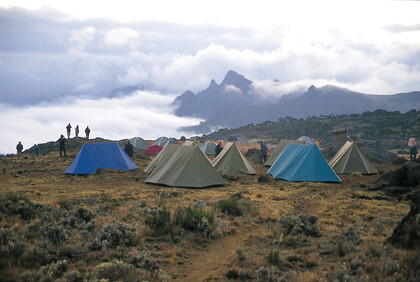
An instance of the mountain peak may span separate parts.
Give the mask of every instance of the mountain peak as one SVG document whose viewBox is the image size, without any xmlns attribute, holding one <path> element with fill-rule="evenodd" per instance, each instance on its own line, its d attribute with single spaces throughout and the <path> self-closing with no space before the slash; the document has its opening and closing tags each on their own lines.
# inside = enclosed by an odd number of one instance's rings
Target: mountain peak
<svg viewBox="0 0 420 282">
<path fill-rule="evenodd" d="M 243 86 L 251 84 L 252 82 L 244 77 L 244 76 L 237 73 L 235 71 L 229 70 L 226 75 L 224 79 L 221 84 L 222 85 L 228 85 Z"/>
<path fill-rule="evenodd" d="M 209 89 L 213 89 L 218 87 L 219 85 L 214 81 L 216 80 L 212 79 L 210 85 L 209 84 Z"/>
</svg>

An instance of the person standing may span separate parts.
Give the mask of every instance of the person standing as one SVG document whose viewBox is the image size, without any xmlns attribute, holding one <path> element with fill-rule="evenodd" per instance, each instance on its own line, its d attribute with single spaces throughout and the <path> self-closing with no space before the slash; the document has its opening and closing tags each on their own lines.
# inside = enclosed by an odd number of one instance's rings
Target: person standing
<svg viewBox="0 0 420 282">
<path fill-rule="evenodd" d="M 408 146 L 410 149 L 410 161 L 414 162 L 416 159 L 417 151 L 416 146 L 416 142 L 414 134 L 411 134 L 409 139 L 408 142 Z"/>
<path fill-rule="evenodd" d="M 77 139 L 79 132 L 79 128 L 78 124 L 75 128 L 75 136 Z"/>
<path fill-rule="evenodd" d="M 133 146 L 130 142 L 130 140 L 128 140 L 127 143 L 124 148 L 125 153 L 130 157 L 131 160 L 133 157 Z"/>
<path fill-rule="evenodd" d="M 70 124 L 70 123 L 66 126 L 68 139 L 70 138 L 71 130 L 72 126 Z"/>
<path fill-rule="evenodd" d="M 90 130 L 88 126 L 87 126 L 86 130 L 85 128 L 86 139 L 90 140 L 89 139 Z"/>
<path fill-rule="evenodd" d="M 262 141 L 259 141 L 260 145 L 260 156 L 259 158 L 262 165 L 264 165 L 267 159 L 268 148 L 267 147 Z"/>
<path fill-rule="evenodd" d="M 34 154 L 34 159 L 39 159 L 39 148 L 37 144 L 34 144 L 33 150 Z"/>
<path fill-rule="evenodd" d="M 214 155 L 216 158 L 223 149 L 222 145 L 223 141 L 221 140 L 219 140 L 215 148 L 215 155 Z"/>
<path fill-rule="evenodd" d="M 17 153 L 17 155 L 20 159 L 21 155 L 23 148 L 23 144 L 22 146 L 21 141 L 19 141 L 16 147 Z"/>
<path fill-rule="evenodd" d="M 64 153 L 64 158 L 66 158 L 67 157 L 66 152 L 65 144 L 66 140 L 64 136 L 65 135 L 61 135 L 59 141 L 58 139 L 59 145 L 60 157 L 62 158 Z"/>
</svg>

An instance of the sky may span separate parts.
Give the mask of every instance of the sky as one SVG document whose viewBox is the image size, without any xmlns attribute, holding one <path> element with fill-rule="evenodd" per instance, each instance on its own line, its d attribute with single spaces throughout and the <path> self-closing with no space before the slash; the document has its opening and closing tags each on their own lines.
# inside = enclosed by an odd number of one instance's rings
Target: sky
<svg viewBox="0 0 420 282">
<path fill-rule="evenodd" d="M 138 136 L 149 139 L 165 136 L 178 138 L 189 133 L 180 131 L 179 127 L 199 124 L 199 119 L 175 117 L 171 101 L 188 89 L 196 93 L 207 88 L 213 78 L 219 84 L 229 70 L 234 70 L 254 82 L 254 87 L 264 89 L 262 99 L 276 99 L 296 89 L 306 89 L 312 85 L 319 87 L 330 84 L 367 94 L 393 94 L 420 90 L 420 1 L 358 1 L 336 0 L 332 1 L 228 0 L 196 1 L 192 0 L 114 1 L 0 0 L 1 11 L 0 154 L 14 153 L 17 142 L 21 141 L 26 149 L 34 144 L 57 140 L 69 122 L 83 129 L 89 124 L 92 136 L 116 140 Z M 117 94 L 112 90 L 136 85 L 135 90 Z"/>
</svg>

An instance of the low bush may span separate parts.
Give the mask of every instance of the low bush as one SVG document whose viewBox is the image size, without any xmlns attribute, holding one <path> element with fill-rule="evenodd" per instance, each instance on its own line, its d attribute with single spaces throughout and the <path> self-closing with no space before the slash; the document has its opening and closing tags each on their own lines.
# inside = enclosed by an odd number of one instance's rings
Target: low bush
<svg viewBox="0 0 420 282">
<path fill-rule="evenodd" d="M 169 210 L 165 207 L 161 208 L 163 209 L 154 210 L 150 216 L 146 217 L 145 222 L 145 223 L 149 228 L 153 230 L 155 236 L 165 235 L 167 234 L 171 234 L 172 230 L 171 215 Z"/>
<path fill-rule="evenodd" d="M 186 208 L 179 208 L 174 216 L 173 225 L 178 226 L 187 231 L 198 232 L 205 237 L 210 237 L 212 234 L 216 227 L 214 213 L 213 211 L 207 211 L 201 208 L 188 207 Z"/>
<path fill-rule="evenodd" d="M 279 221 L 284 231 L 284 235 L 289 235 L 294 236 L 303 234 L 304 235 L 316 237 L 320 237 L 321 233 L 318 224 L 318 217 L 314 216 L 306 216 L 301 214 L 297 215 L 290 214 L 281 217 Z"/>
<path fill-rule="evenodd" d="M 138 252 L 130 254 L 128 261 L 130 263 L 136 267 L 137 268 L 141 268 L 146 270 L 153 274 L 157 273 L 159 269 L 156 259 L 151 256 L 147 251 L 143 250 Z"/>
<path fill-rule="evenodd" d="M 95 280 L 106 281 L 117 281 L 128 282 L 141 281 L 141 277 L 139 272 L 133 265 L 125 263 L 121 261 L 115 261 L 113 262 L 105 262 L 100 264 L 95 267 L 93 271 L 93 275 L 92 275 Z"/>
<path fill-rule="evenodd" d="M 271 249 L 269 252 L 267 257 L 268 263 L 275 265 L 279 265 L 280 261 L 279 254 L 279 250 L 275 249 Z"/>
<path fill-rule="evenodd" d="M 229 198 L 220 200 L 217 204 L 216 202 L 216 208 L 217 208 L 223 213 L 235 216 L 242 216 L 248 212 L 251 211 L 252 208 L 249 202 L 245 200 L 240 192 L 237 192 L 232 194 Z"/>
<path fill-rule="evenodd" d="M 91 250 L 111 249 L 116 247 L 120 245 L 129 246 L 134 246 L 136 242 L 136 228 L 128 225 L 122 222 L 118 223 L 112 222 L 104 226 L 97 235 L 96 238 L 90 247 Z"/>
</svg>

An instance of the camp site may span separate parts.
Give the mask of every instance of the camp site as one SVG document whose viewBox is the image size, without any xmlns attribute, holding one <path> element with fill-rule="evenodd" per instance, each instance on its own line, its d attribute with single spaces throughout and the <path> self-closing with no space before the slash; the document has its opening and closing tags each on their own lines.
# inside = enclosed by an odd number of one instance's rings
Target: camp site
<svg viewBox="0 0 420 282">
<path fill-rule="evenodd" d="M 377 149 L 364 140 L 352 137 L 358 134 L 349 130 L 341 139 L 333 129 L 321 136 L 314 131 L 290 134 L 263 140 L 270 150 L 265 164 L 260 163 L 260 138 L 235 139 L 230 136 L 239 130 L 225 131 L 183 140 L 167 136 L 148 141 L 140 135 L 121 140 L 71 138 L 67 140 L 67 158 L 60 158 L 56 141 L 39 145 L 41 155 L 39 159 L 34 158 L 31 149 L 24 151 L 22 156 L 11 155 L 1 156 L 0 239 L 0 277 L 11 277 L 17 281 L 37 281 L 52 277 L 61 277 L 59 281 L 93 281 L 98 277 L 108 277 L 109 281 L 332 281 L 337 278 L 379 281 L 410 280 L 419 270 L 419 235 L 412 230 L 420 226 L 418 215 L 413 217 L 419 198 L 419 163 L 409 161 L 403 149 Z M 134 146 L 134 154 L 131 159 L 123 150 L 128 141 Z M 214 149 L 219 140 L 223 140 L 222 151 L 215 158 Z"/>
</svg>

